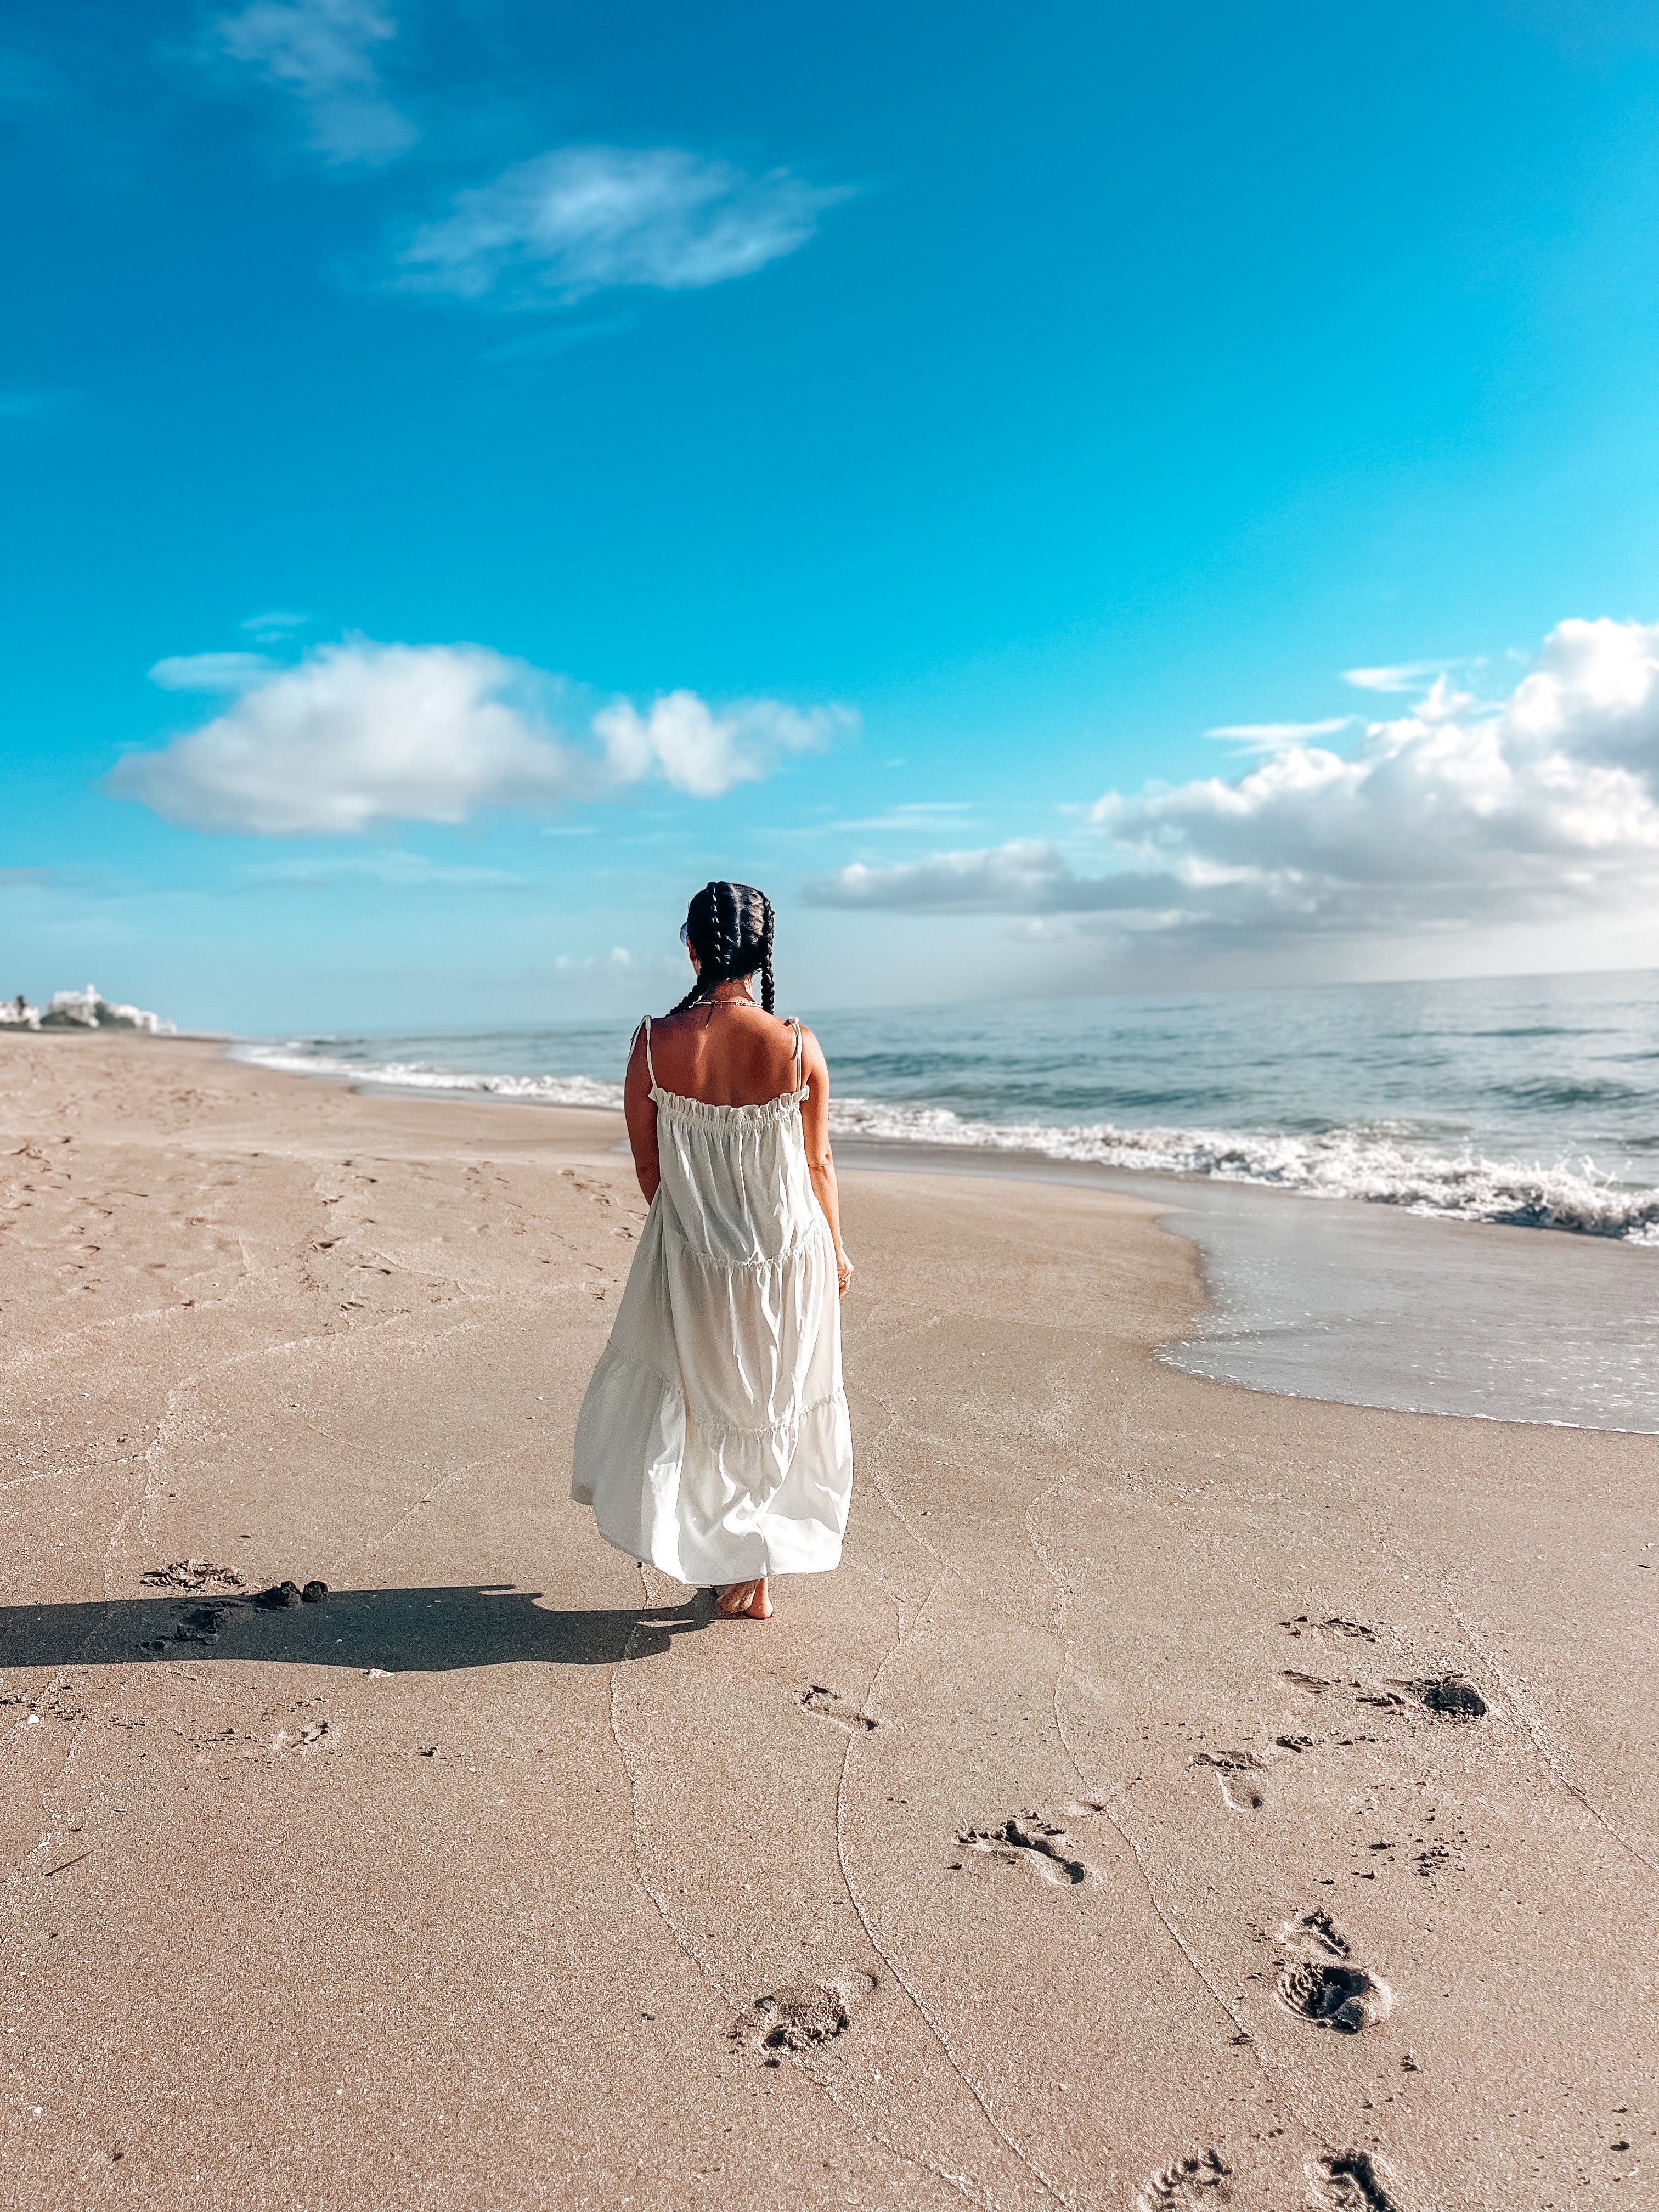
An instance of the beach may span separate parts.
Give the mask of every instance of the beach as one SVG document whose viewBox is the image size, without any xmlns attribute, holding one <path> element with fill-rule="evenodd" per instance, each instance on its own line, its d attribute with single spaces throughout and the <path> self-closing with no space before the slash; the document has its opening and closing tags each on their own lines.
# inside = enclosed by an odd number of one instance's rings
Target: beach
<svg viewBox="0 0 1659 2212">
<path fill-rule="evenodd" d="M 572 1429 L 644 1215 L 614 1111 L 365 1094 L 228 1060 L 216 1045 L 95 1035 L 0 1039 L 0 1290 L 5 1370 L 0 1732 L 6 1754 L 0 2205 L 200 2208 L 924 2207 L 1572 2208 L 1639 2203 L 1659 2166 L 1655 1447 L 1646 1436 L 1434 1416 L 1265 1394 L 1176 1370 L 1157 1347 L 1192 1335 L 1206 1298 L 1197 1253 L 1150 1197 L 1018 1178 L 847 1170 L 842 1216 L 859 1274 L 843 1311 L 857 1484 L 843 1568 L 781 1583 L 771 1623 L 720 1622 L 700 1595 L 611 1552 L 568 1496 Z M 253 1603 L 283 1580 L 329 1585 L 319 1603 Z"/>
</svg>

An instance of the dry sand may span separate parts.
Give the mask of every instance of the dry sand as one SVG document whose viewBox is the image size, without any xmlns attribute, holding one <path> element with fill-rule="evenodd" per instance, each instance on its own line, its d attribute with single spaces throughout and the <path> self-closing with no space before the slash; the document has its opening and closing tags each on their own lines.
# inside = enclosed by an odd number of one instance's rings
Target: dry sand
<svg viewBox="0 0 1659 2212">
<path fill-rule="evenodd" d="M 1194 1382 L 1152 1356 L 1200 1300 L 1191 1252 L 1135 1200 L 1029 1182 L 849 1174 L 844 1210 L 860 1274 L 845 1314 L 859 1483 L 843 1570 L 781 1583 L 770 1626 L 712 1621 L 708 1601 L 610 1552 L 567 1496 L 571 1430 L 643 1212 L 611 1115 L 362 1097 L 224 1062 L 209 1046 L 73 1038 L 0 1039 L 0 1305 L 4 1331 L 0 2203 L 166 2208 L 883 2207 L 1559 2208 L 1647 2203 L 1659 2185 L 1654 1667 L 1659 1531 L 1652 1439 L 1355 1411 Z M 144 1580 L 189 1558 L 232 1567 L 248 1587 L 322 1577 L 327 1602 L 273 1612 Z"/>
</svg>

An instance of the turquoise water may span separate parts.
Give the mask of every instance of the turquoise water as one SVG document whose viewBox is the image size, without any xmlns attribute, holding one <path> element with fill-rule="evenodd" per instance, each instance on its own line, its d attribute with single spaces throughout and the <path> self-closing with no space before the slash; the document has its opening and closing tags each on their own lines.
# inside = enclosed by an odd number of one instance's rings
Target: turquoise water
<svg viewBox="0 0 1659 2212">
<path fill-rule="evenodd" d="M 832 1130 L 843 1164 L 1101 1182 L 1154 1200 L 1170 1229 L 1199 1243 L 1212 1304 L 1199 1333 L 1162 1355 L 1193 1374 L 1265 1390 L 1431 1413 L 1659 1432 L 1659 972 L 1618 975 L 812 1013 L 833 1072 Z M 615 1107 L 636 1008 L 611 1023 L 401 1036 L 335 1036 L 243 1042 L 238 1056 L 299 1073 L 418 1091 Z"/>
<path fill-rule="evenodd" d="M 891 1010 L 806 1012 L 830 1059 L 837 1137 L 981 1152 L 1013 1150 L 1121 1170 L 1252 1182 L 1451 1216 L 1659 1242 L 1659 971 L 1614 975 Z M 258 1041 L 239 1048 L 267 1064 L 427 1090 L 471 1090 L 554 1103 L 616 1104 L 635 1007 L 611 1024 L 396 1036 L 358 1035 Z"/>
</svg>

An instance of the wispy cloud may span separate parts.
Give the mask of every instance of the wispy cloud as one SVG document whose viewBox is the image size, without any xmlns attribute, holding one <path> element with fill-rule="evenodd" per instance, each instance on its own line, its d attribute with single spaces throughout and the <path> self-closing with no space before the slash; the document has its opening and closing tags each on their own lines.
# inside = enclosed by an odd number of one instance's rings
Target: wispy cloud
<svg viewBox="0 0 1659 2212">
<path fill-rule="evenodd" d="M 1053 845 L 1031 841 L 939 855 L 895 868 L 847 867 L 806 887 L 810 899 L 839 906 L 1029 915 L 1114 915 L 1113 928 L 1199 947 L 1266 950 L 1315 933 L 1371 939 L 1644 913 L 1659 892 L 1659 626 L 1605 621 L 1564 621 L 1547 641 L 1541 665 L 1494 706 L 1453 691 L 1437 664 L 1417 664 L 1436 679 L 1415 706 L 1394 720 L 1374 723 L 1345 755 L 1304 742 L 1286 744 L 1243 775 L 1100 798 L 1087 817 L 1107 840 L 1111 866 L 1084 875 Z"/>
<path fill-rule="evenodd" d="M 231 59 L 253 69 L 266 82 L 295 96 L 306 115 L 313 149 L 335 162 L 385 163 L 406 149 L 417 136 L 415 127 L 384 94 L 372 51 L 396 37 L 396 21 L 372 0 L 253 0 L 253 4 L 219 20 L 216 27 L 222 49 Z"/>
<path fill-rule="evenodd" d="M 239 879 L 246 886 L 258 888 L 276 886 L 321 887 L 348 880 L 366 880 L 392 887 L 456 886 L 459 887 L 513 889 L 527 887 L 527 879 L 510 872 L 484 866 L 435 862 L 424 854 L 399 849 L 367 854 L 342 854 L 255 864 L 243 870 Z"/>
<path fill-rule="evenodd" d="M 960 830 L 965 818 L 977 811 L 972 801 L 924 801 L 897 804 L 874 816 L 843 818 L 825 818 L 775 829 L 773 835 L 817 838 L 836 832 L 850 832 L 915 836 L 930 831 Z"/>
<path fill-rule="evenodd" d="M 164 690 L 210 694 L 233 694 L 241 692 L 269 673 L 272 665 L 264 654 L 232 651 L 165 657 L 148 671 L 149 680 Z"/>
<path fill-rule="evenodd" d="M 1125 874 L 1080 878 L 1052 842 L 1019 839 L 993 848 L 939 854 L 916 862 L 878 868 L 854 863 L 830 876 L 812 878 L 803 888 L 807 904 L 854 908 L 1024 915 L 1086 912 L 1135 907 L 1145 896 L 1141 879 Z"/>
<path fill-rule="evenodd" d="M 1272 752 L 1307 743 L 1310 739 L 1332 735 L 1351 727 L 1358 718 L 1352 715 L 1302 722 L 1287 721 L 1220 726 L 1206 730 L 1204 734 L 1212 739 L 1230 741 L 1252 750 Z"/>
<path fill-rule="evenodd" d="M 356 835 L 396 820 L 458 824 L 483 807 L 538 807 L 614 798 L 654 776 L 704 799 L 770 774 L 786 755 L 823 745 L 857 718 L 845 708 L 799 709 L 769 699 L 714 707 L 686 690 L 667 694 L 642 709 L 623 700 L 600 708 L 575 741 L 553 725 L 550 708 L 560 690 L 558 678 L 477 646 L 389 646 L 361 640 L 315 650 L 296 666 L 279 669 L 252 654 L 193 655 L 157 664 L 155 679 L 176 689 L 234 688 L 234 703 L 212 720 L 161 750 L 130 753 L 112 770 L 107 787 L 183 824 L 211 831 L 263 835 Z"/>
<path fill-rule="evenodd" d="M 549 359 L 588 342 L 624 334 L 637 326 L 638 313 L 631 312 L 570 321 L 529 331 L 481 350 L 477 357 L 481 363 L 490 365 Z"/>
<path fill-rule="evenodd" d="M 1405 694 L 1421 689 L 1425 684 L 1454 668 L 1470 664 L 1452 659 L 1437 659 L 1354 668 L 1343 672 L 1343 680 L 1352 686 L 1364 690 L 1389 694 Z"/>
<path fill-rule="evenodd" d="M 237 627 L 262 643 L 271 643 L 282 641 L 308 624 L 311 619 L 307 614 L 282 610 L 272 610 L 244 618 Z"/>
<path fill-rule="evenodd" d="M 555 963 L 556 970 L 563 974 L 590 973 L 597 969 L 619 972 L 631 969 L 635 964 L 631 952 L 625 947 L 613 946 L 606 956 L 576 956 L 560 953 Z"/>
<path fill-rule="evenodd" d="M 599 290 L 628 286 L 673 290 L 702 288 L 748 274 L 803 246 L 813 234 L 820 212 L 848 192 L 810 185 L 781 168 L 756 178 L 726 163 L 682 149 L 581 146 L 562 149 L 508 169 L 491 183 L 458 194 L 449 214 L 417 229 L 398 253 L 391 281 L 394 287 L 512 307 L 571 304 Z"/>
</svg>

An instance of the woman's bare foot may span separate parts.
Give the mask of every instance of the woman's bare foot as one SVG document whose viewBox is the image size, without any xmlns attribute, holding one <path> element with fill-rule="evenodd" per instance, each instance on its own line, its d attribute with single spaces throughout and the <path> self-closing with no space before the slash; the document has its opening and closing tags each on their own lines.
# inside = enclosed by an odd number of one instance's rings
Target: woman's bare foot
<svg viewBox="0 0 1659 2212">
<path fill-rule="evenodd" d="M 736 1583 L 721 1589 L 717 1595 L 717 1609 L 722 1615 L 729 1618 L 747 1617 L 764 1620 L 771 1616 L 772 1608 L 764 1577 L 757 1580 Z"/>
</svg>

